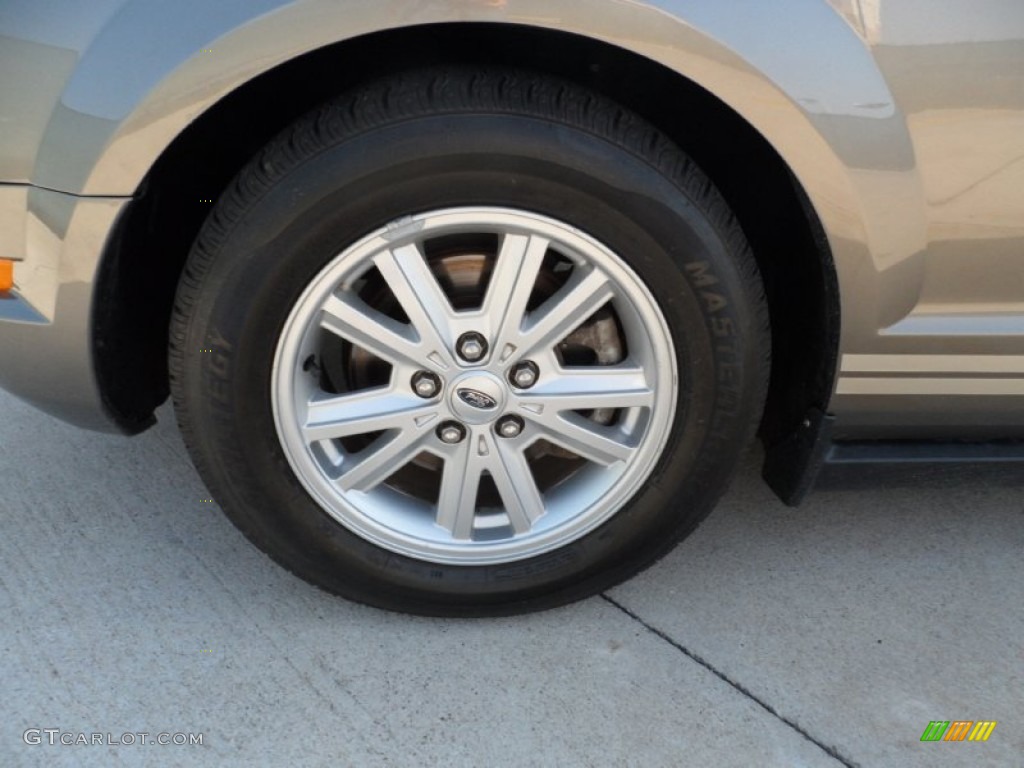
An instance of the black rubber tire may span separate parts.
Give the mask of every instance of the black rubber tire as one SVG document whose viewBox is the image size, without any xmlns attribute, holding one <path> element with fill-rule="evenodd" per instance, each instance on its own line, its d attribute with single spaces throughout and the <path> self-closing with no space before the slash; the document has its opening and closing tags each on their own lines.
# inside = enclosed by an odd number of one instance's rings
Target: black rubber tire
<svg viewBox="0 0 1024 768">
<path fill-rule="evenodd" d="M 245 535 L 280 564 L 327 591 L 388 609 L 427 615 L 504 615 L 555 606 L 597 593 L 648 567 L 697 526 L 719 500 L 760 418 L 768 379 L 770 339 L 768 316 L 760 277 L 742 231 L 713 185 L 682 151 L 653 127 L 611 101 L 576 86 L 525 71 L 436 69 L 397 75 L 343 95 L 300 120 L 258 154 L 222 194 L 193 247 L 179 285 L 170 338 L 171 386 L 180 426 L 198 470 L 222 508 Z M 335 521 L 310 498 L 290 469 L 275 431 L 270 400 L 270 365 L 285 318 L 309 281 L 346 246 L 398 217 L 421 211 L 468 204 L 528 209 L 572 224 L 602 241 L 629 263 L 656 297 L 670 327 L 679 362 L 679 406 L 666 448 L 643 490 L 599 528 L 557 551 L 532 559 L 491 566 L 449 566 L 411 559 L 378 548 Z"/>
</svg>

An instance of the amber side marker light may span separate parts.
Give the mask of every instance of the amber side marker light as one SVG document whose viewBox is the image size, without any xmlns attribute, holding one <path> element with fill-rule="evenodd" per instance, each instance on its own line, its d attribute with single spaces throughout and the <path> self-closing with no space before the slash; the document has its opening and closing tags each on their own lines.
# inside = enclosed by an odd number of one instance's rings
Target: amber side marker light
<svg viewBox="0 0 1024 768">
<path fill-rule="evenodd" d="M 0 295 L 6 294 L 12 290 L 14 284 L 13 275 L 14 261 L 6 259 L 0 259 Z"/>
</svg>

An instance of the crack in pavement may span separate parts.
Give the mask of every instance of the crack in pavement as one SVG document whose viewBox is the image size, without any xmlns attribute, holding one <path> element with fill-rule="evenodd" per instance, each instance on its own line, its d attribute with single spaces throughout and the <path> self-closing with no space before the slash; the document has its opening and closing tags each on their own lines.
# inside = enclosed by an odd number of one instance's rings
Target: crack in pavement
<svg viewBox="0 0 1024 768">
<path fill-rule="evenodd" d="M 671 637 L 665 632 L 648 623 L 637 614 L 605 593 L 600 596 L 607 602 L 638 623 L 648 631 L 663 640 L 688 658 L 701 666 L 793 730 L 807 741 L 813 744 L 847 768 L 859 768 L 858 764 L 841 754 L 836 747 L 827 745 L 813 736 L 798 724 L 784 716 L 741 684 L 733 680 L 704 659 Z"/>
</svg>

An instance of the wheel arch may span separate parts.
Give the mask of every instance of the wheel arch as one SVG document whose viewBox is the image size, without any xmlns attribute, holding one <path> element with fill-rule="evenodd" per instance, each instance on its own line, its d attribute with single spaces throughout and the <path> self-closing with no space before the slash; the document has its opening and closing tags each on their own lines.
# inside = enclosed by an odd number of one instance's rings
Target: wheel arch
<svg viewBox="0 0 1024 768">
<path fill-rule="evenodd" d="M 697 80 L 706 70 L 729 76 L 739 64 L 697 59 L 690 77 L 648 57 L 590 37 L 522 25 L 454 23 L 382 31 L 320 48 L 271 68 L 228 93 L 194 119 L 169 142 L 135 188 L 133 200 L 110 241 L 101 266 L 93 321 L 96 365 L 104 400 L 129 432 L 144 426 L 167 395 L 166 340 L 175 286 L 187 252 L 212 202 L 255 151 L 291 121 L 335 92 L 362 79 L 426 63 L 485 64 L 533 69 L 563 77 L 601 91 L 637 111 L 675 139 L 716 183 L 736 213 L 754 249 L 768 292 L 773 324 L 773 375 L 760 437 L 770 449 L 800 433 L 809 411 L 824 412 L 833 392 L 840 331 L 840 304 L 833 243 L 864 241 L 857 196 L 840 160 L 808 118 L 765 78 L 746 70 L 744 83 L 731 91 L 751 100 L 752 114 L 744 116 Z M 802 144 L 796 168 L 749 119 L 757 114 L 789 126 L 785 144 Z M 337 72 L 327 91 L 318 72 Z M 798 167 L 808 170 L 811 188 L 802 184 Z M 721 46 L 698 36 L 700 41 L 720 51 Z"/>
</svg>

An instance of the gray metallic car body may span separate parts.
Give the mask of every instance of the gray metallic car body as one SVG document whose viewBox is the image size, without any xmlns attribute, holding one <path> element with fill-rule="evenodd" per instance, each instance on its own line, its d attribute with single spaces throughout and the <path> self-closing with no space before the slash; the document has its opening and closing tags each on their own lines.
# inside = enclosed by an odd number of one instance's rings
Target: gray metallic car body
<svg viewBox="0 0 1024 768">
<path fill-rule="evenodd" d="M 939 8 L 927 0 L 788 0 L 781 2 L 682 0 L 301 0 L 182 0 L 173 4 L 147 0 L 54 1 L 6 0 L 0 8 L 0 256 L 16 260 L 14 293 L 0 301 L 0 385 L 70 422 L 96 429 L 114 429 L 95 371 L 92 318 L 97 277 L 114 224 L 164 151 L 189 124 L 249 80 L 309 51 L 383 30 L 433 24 L 506 24 L 559 30 L 627 49 L 699 85 L 737 112 L 776 150 L 802 187 L 825 233 L 839 283 L 841 332 L 828 412 L 835 417 L 835 434 L 845 438 L 1024 437 L 1024 6 L 1016 0 L 947 0 Z"/>
</svg>

